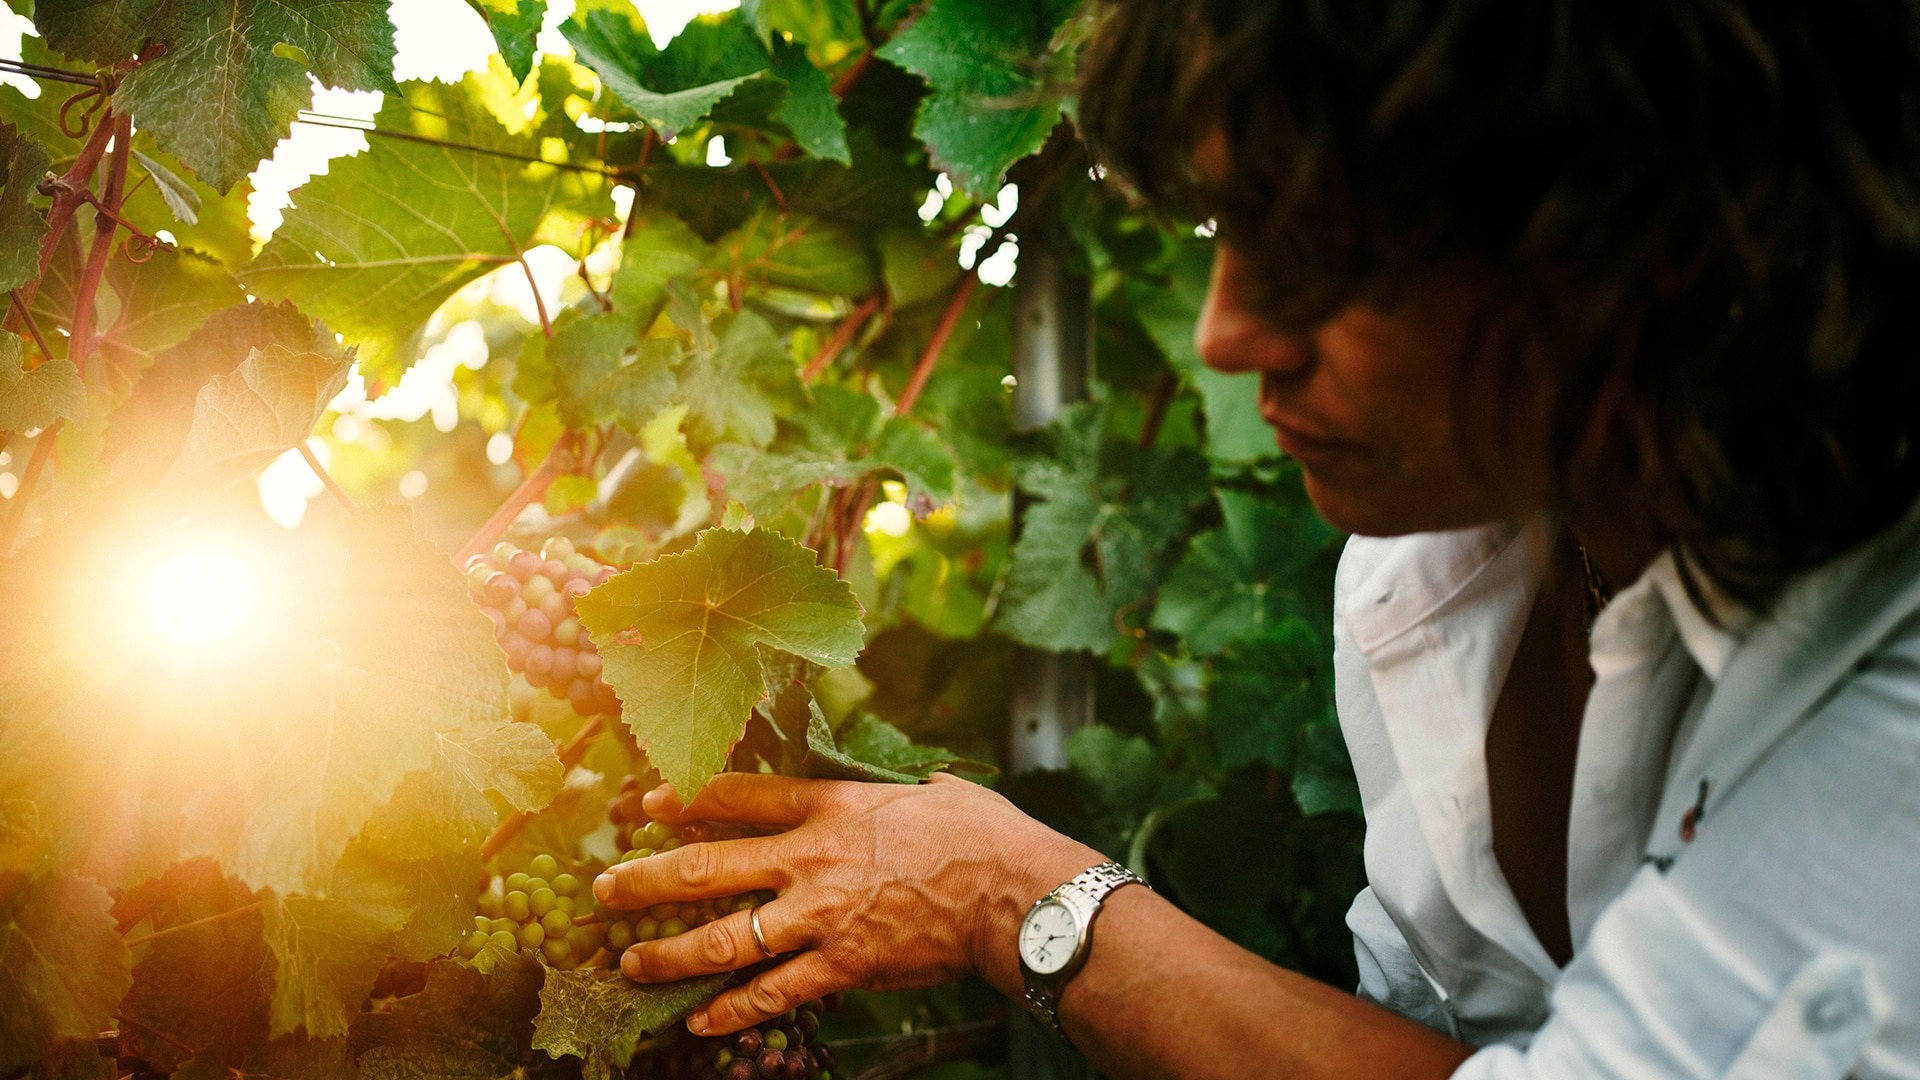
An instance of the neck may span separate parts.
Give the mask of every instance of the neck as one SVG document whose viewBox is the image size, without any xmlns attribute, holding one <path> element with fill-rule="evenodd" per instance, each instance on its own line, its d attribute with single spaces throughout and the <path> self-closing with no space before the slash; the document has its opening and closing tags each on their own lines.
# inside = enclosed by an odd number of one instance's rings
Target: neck
<svg viewBox="0 0 1920 1080">
<path fill-rule="evenodd" d="M 1589 559 L 1602 578 L 1614 589 L 1625 588 L 1640 576 L 1664 546 L 1658 531 L 1647 516 L 1623 505 L 1567 511 L 1563 519 L 1574 539 L 1587 553 Z"/>
</svg>

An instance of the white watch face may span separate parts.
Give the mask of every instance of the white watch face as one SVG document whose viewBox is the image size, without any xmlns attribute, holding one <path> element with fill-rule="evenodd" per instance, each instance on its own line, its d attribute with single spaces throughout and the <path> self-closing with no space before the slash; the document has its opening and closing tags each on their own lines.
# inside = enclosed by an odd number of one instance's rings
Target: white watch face
<svg viewBox="0 0 1920 1080">
<path fill-rule="evenodd" d="M 1051 974 L 1064 968 L 1073 957 L 1080 938 L 1078 922 L 1073 912 L 1059 900 L 1048 900 L 1031 910 L 1022 924 L 1019 943 L 1021 956 L 1028 967 L 1039 974 Z"/>
</svg>

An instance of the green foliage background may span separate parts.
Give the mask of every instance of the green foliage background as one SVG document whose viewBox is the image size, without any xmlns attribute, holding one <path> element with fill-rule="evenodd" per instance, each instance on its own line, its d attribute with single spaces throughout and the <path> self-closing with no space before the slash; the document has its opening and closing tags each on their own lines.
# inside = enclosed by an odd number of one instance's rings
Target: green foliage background
<svg viewBox="0 0 1920 1080">
<path fill-rule="evenodd" d="M 651 770 L 691 788 L 728 765 L 904 781 L 960 759 L 1005 762 L 1013 648 L 1090 651 L 1099 657 L 1098 722 L 1071 737 L 1068 770 L 989 778 L 1041 818 L 1131 863 L 1189 911 L 1258 953 L 1344 985 L 1353 978 L 1342 913 L 1360 883 L 1358 798 L 1330 705 L 1330 579 L 1338 548 L 1256 414 L 1251 383 L 1203 368 L 1190 340 L 1212 253 L 1192 223 L 1158 220 L 1101 178 L 1072 137 L 1071 73 L 1093 18 L 1069 0 L 761 0 L 692 23 L 662 50 L 620 0 L 588 0 L 560 27 L 573 56 L 536 53 L 543 0 L 472 0 L 500 47 L 489 68 L 457 83 L 395 83 L 385 0 L 11 0 L 36 23 L 24 59 L 100 80 L 97 91 L 49 80 L 37 100 L 0 86 L 0 284 L 17 298 L 0 338 L 0 596 L 0 1075 L 113 1076 L 91 1040 L 112 1028 L 123 1053 L 180 1076 L 596 1075 L 620 1067 L 712 986 L 649 993 L 524 961 L 445 959 L 471 917 L 482 871 L 549 850 L 584 863 L 613 859 L 601 811 L 623 772 Z M 581 607 L 627 707 L 626 724 L 568 770 L 554 754 L 583 721 L 514 679 L 447 557 L 547 461 L 558 472 L 510 537 L 566 536 L 628 570 Z M 1040 431 L 1012 430 L 1012 290 L 976 282 L 957 257 L 1062 229 L 1094 286 L 1100 379 L 1092 396 Z M 134 593 L 159 554 L 209 535 L 252 546 L 280 591 L 269 628 L 211 660 L 143 646 Z M 248 237 L 246 177 L 311 104 L 311 79 L 385 95 L 368 148 L 309 181 L 263 247 Z M 489 362 L 457 373 L 453 430 L 328 411 L 354 371 L 375 397 L 466 322 L 483 330 Z M 787 591 L 737 599 L 759 631 L 707 639 L 733 658 L 674 688 L 661 599 L 743 571 L 752 559 Z M 358 512 L 321 503 L 291 532 L 263 522 L 248 479 L 313 435 Z M 863 996 L 835 1019 L 840 1036 L 954 1024 L 1002 1007 L 978 986 Z M 579 271 L 531 323 L 489 290 L 544 245 L 579 261 Z M 1010 176 L 1025 198 L 998 231 L 980 222 Z M 67 202 L 47 175 L 92 188 L 96 202 Z M 129 116 L 134 133 L 102 155 L 104 127 Z M 498 854 L 483 847 L 508 818 L 525 826 Z M 397 499 L 397 479 L 417 471 L 430 495 Z M 395 965 L 424 965 L 424 985 L 395 986 Z M 724 138 L 731 165 L 705 165 L 710 141 Z M 482 451 L 497 436 L 513 449 L 498 465 Z"/>
</svg>

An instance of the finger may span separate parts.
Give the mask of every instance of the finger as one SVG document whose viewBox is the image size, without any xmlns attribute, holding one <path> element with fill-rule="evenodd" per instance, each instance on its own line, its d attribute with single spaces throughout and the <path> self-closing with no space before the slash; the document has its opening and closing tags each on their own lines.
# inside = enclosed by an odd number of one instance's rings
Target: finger
<svg viewBox="0 0 1920 1080">
<path fill-rule="evenodd" d="M 785 855 L 786 837 L 778 835 L 693 844 L 613 866 L 597 877 L 592 888 L 595 898 L 608 908 L 629 909 L 660 903 L 713 898 L 764 889 L 783 890 L 790 881 Z"/>
<path fill-rule="evenodd" d="M 824 797 L 841 786 L 835 782 L 803 779 L 763 774 L 729 772 L 716 775 L 701 791 L 690 806 L 682 807 L 675 789 L 665 784 L 644 795 L 643 807 L 650 818 L 674 823 L 695 820 L 721 821 L 790 828 L 806 820 Z"/>
<path fill-rule="evenodd" d="M 636 944 L 626 950 L 621 962 L 622 972 L 635 982 L 658 983 L 735 970 L 771 958 L 769 953 L 762 950 L 752 933 L 752 912 L 741 910 L 683 934 Z M 769 909 L 777 906 L 777 902 L 759 907 L 762 934 L 775 955 L 803 947 L 807 943 L 790 937 L 797 927 Z M 782 927 L 789 931 L 789 937 L 781 937 Z"/>
<path fill-rule="evenodd" d="M 687 1026 L 695 1035 L 710 1036 L 724 1035 L 780 1015 L 800 1005 L 833 992 L 853 988 L 817 950 L 803 953 L 763 973 L 741 986 L 726 991 L 687 1017 Z"/>
</svg>

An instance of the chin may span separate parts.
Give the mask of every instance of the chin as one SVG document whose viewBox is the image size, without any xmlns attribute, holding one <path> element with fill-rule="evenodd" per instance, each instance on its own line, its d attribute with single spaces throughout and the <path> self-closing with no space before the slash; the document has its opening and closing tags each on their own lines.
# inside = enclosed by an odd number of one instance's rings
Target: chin
<svg viewBox="0 0 1920 1080">
<path fill-rule="evenodd" d="M 1335 529 L 1362 536 L 1385 537 L 1467 528 L 1502 520 L 1505 516 L 1475 500 L 1457 505 L 1435 497 L 1435 492 L 1410 486 L 1380 487 L 1332 482 L 1317 477 L 1312 470 L 1304 470 L 1305 491 L 1320 516 Z"/>
</svg>

